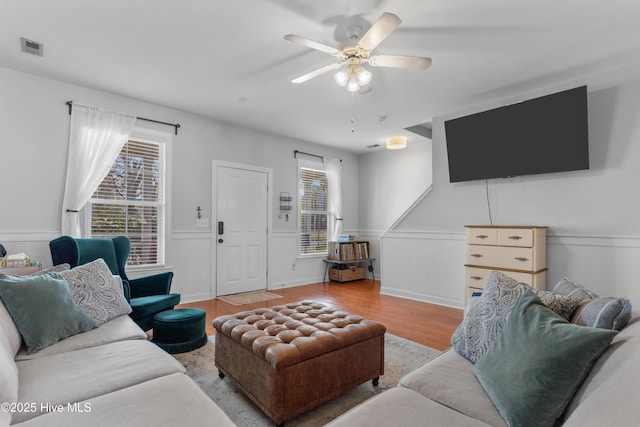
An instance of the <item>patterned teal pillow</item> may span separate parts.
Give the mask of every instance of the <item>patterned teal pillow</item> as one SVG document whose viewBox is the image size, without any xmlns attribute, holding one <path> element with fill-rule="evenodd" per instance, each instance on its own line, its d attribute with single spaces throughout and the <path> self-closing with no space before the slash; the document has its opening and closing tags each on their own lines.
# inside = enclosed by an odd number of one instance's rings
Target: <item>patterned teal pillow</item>
<svg viewBox="0 0 640 427">
<path fill-rule="evenodd" d="M 32 354 L 62 339 L 97 327 L 96 322 L 74 303 L 69 290 L 68 284 L 62 279 L 47 274 L 35 276 L 20 277 L 14 276 L 0 279 L 0 297 L 11 316 L 25 344 L 27 354 Z"/>
<path fill-rule="evenodd" d="M 522 294 L 529 288 L 526 284 L 521 283 L 497 271 L 492 271 L 489 276 L 479 300 L 471 307 L 465 315 L 463 321 L 458 327 L 452 336 L 452 347 L 460 354 L 474 363 L 485 354 L 502 329 L 513 307 Z"/>
<path fill-rule="evenodd" d="M 570 323 L 544 305 L 530 289 L 519 299 L 501 333 L 487 353 L 473 366 L 473 372 L 500 413 L 510 426 L 551 426 L 562 413 L 587 375 L 596 359 L 607 349 L 617 331 L 580 326 Z"/>
<path fill-rule="evenodd" d="M 120 277 L 112 275 L 111 271 L 103 259 L 100 258 L 91 262 L 76 267 L 70 270 L 60 272 L 55 275 L 66 280 L 69 286 L 74 302 L 79 306 L 93 319 L 100 325 L 119 316 L 130 314 L 132 310 L 124 295 L 123 286 Z"/>
</svg>

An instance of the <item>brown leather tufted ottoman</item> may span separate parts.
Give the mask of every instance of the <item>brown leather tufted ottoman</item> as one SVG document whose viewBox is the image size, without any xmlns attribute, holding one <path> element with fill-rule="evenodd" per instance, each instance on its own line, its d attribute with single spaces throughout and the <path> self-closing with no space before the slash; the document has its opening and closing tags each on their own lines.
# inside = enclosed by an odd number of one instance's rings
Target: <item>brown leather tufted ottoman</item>
<svg viewBox="0 0 640 427">
<path fill-rule="evenodd" d="M 384 371 L 384 336 L 386 328 L 382 325 L 313 301 L 304 301 L 217 317 L 213 324 L 216 330 L 215 339 L 215 363 L 222 377 L 229 376 L 248 397 L 268 416 L 276 423 L 280 424 L 321 404 L 368 380 L 373 380 L 374 386 Z"/>
</svg>

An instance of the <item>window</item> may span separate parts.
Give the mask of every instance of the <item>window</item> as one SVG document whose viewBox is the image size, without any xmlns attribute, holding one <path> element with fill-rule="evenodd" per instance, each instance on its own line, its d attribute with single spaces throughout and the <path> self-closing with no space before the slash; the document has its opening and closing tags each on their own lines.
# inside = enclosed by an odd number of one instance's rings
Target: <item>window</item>
<svg viewBox="0 0 640 427">
<path fill-rule="evenodd" d="M 124 146 L 109 172 L 92 196 L 87 206 L 87 221 L 88 234 L 92 237 L 114 237 L 122 234 L 130 238 L 131 250 L 127 265 L 147 266 L 164 264 L 165 179 L 165 144 L 154 141 L 144 141 L 130 139 Z"/>
<path fill-rule="evenodd" d="M 299 256 L 327 255 L 327 229 L 328 207 L 328 187 L 326 174 L 321 163 L 306 162 L 301 160 L 299 164 L 299 231 L 299 237 L 298 252 Z"/>
</svg>

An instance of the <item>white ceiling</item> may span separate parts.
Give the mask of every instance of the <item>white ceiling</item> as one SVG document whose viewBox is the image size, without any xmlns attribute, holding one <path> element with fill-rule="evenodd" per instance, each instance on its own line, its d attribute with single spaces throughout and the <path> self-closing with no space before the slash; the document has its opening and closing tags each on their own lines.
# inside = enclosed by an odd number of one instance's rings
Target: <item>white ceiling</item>
<svg viewBox="0 0 640 427">
<path fill-rule="evenodd" d="M 65 0 L 0 0 L 0 66 L 156 103 L 261 130 L 361 152 L 370 144 L 383 144 L 386 137 L 397 133 L 413 135 L 402 129 L 429 121 L 436 116 L 466 109 L 488 102 L 587 84 L 593 90 L 640 78 L 640 1 L 636 0 L 322 0 L 111 0 L 107 1 Z M 412 70 L 373 68 L 372 93 L 354 96 L 333 82 L 332 72 L 295 86 L 289 80 L 335 61 L 332 56 L 285 41 L 283 35 L 293 33 L 337 48 L 346 39 L 346 28 L 355 23 L 368 26 L 384 11 L 396 13 L 403 22 L 374 52 L 380 54 L 395 54 L 432 57 L 433 63 L 428 70 Z M 45 44 L 43 58 L 20 52 L 20 36 Z M 410 136 L 410 142 L 421 137 Z"/>
</svg>

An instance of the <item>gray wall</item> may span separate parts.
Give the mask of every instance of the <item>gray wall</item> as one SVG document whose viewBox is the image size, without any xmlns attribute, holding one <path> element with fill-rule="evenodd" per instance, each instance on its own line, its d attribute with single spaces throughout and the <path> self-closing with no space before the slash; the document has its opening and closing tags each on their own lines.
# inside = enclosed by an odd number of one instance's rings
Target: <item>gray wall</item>
<svg viewBox="0 0 640 427">
<path fill-rule="evenodd" d="M 70 118 L 65 101 L 71 100 L 149 118 L 182 124 L 178 135 L 173 137 L 171 156 L 172 164 L 166 265 L 175 271 L 174 290 L 183 293 L 183 300 L 208 297 L 215 270 L 212 228 L 196 228 L 196 207 L 200 206 L 210 225 L 215 223 L 212 207 L 212 159 L 270 168 L 273 172 L 271 235 L 269 257 L 270 286 L 288 286 L 322 280 L 323 264 L 320 259 L 297 261 L 296 231 L 297 227 L 295 215 L 287 222 L 278 218 L 278 196 L 281 191 L 290 192 L 296 198 L 297 161 L 293 157 L 294 149 L 343 159 L 344 193 L 344 226 L 346 230 L 359 229 L 358 184 L 358 158 L 352 153 L 311 143 L 255 131 L 186 112 L 142 102 L 134 99 L 42 78 L 0 67 L 0 127 L 2 134 L 0 141 L 0 169 L 3 182 L 0 203 L 0 240 L 12 254 L 24 251 L 46 265 L 51 263 L 47 242 L 60 234 L 61 203 L 64 185 Z M 138 121 L 138 125 L 173 133 L 171 128 Z"/>
<path fill-rule="evenodd" d="M 636 82 L 588 93 L 591 170 L 491 180 L 489 186 L 494 225 L 548 225 L 548 289 L 564 276 L 578 281 L 604 295 L 628 296 L 640 306 L 640 271 L 637 264 L 640 259 L 640 200 L 638 196 L 640 175 L 640 84 Z M 391 232 L 383 237 L 383 292 L 461 307 L 464 299 L 465 224 L 489 224 L 485 181 L 449 184 L 444 120 L 464 114 L 458 113 L 433 120 L 433 185 L 431 193 Z"/>
</svg>

